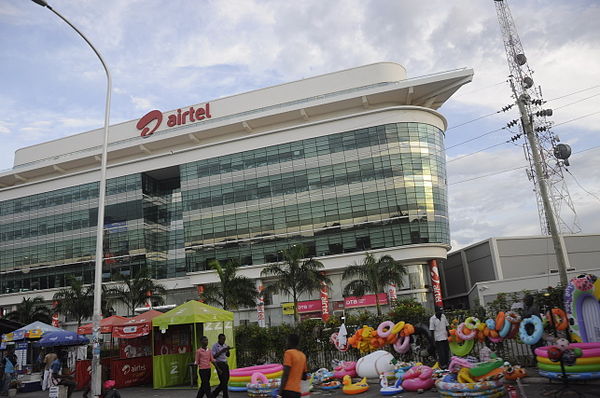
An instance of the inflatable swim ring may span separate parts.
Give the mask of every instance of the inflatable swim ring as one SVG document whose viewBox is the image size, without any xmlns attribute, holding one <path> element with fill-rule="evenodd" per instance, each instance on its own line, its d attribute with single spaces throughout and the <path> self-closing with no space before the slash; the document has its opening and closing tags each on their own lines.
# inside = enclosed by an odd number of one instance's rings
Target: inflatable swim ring
<svg viewBox="0 0 600 398">
<path fill-rule="evenodd" d="M 233 382 L 245 382 L 247 383 L 251 381 L 251 375 L 249 376 L 231 376 L 229 380 Z M 279 372 L 269 373 L 263 373 L 267 379 L 274 379 L 279 378 L 281 377 L 283 372 L 281 371 L 277 371 Z"/>
<path fill-rule="evenodd" d="M 478 328 L 480 323 L 481 323 L 479 319 L 471 316 L 471 317 L 466 318 L 465 322 L 464 323 L 467 328 L 472 330 Z"/>
<path fill-rule="evenodd" d="M 553 324 L 556 329 L 560 331 L 566 330 L 568 326 L 568 319 L 567 315 L 563 309 L 557 308 L 552 308 L 552 310 L 546 313 L 546 319 L 549 323 L 551 321 L 550 314 L 551 313 L 553 318 L 552 319 Z"/>
<path fill-rule="evenodd" d="M 429 367 L 424 365 L 420 365 L 411 367 L 404 375 L 402 383 L 403 388 L 408 391 L 428 390 L 434 385 L 434 381 L 432 377 L 434 371 Z"/>
<path fill-rule="evenodd" d="M 600 379 L 600 372 L 583 372 L 581 373 L 566 373 L 567 377 L 574 380 L 581 380 Z M 540 370 L 539 373 L 540 376 L 545 377 L 552 379 L 562 379 L 562 372 L 556 372 Z"/>
<path fill-rule="evenodd" d="M 400 354 L 404 354 L 409 351 L 410 347 L 409 345 L 410 341 L 410 336 L 403 336 L 397 340 L 393 345 L 394 350 L 398 353 Z"/>
<path fill-rule="evenodd" d="M 543 329 L 542 320 L 538 316 L 534 315 L 528 318 L 523 319 L 519 327 L 519 336 L 522 342 L 529 345 L 533 345 L 537 343 L 542 337 Z M 531 335 L 528 334 L 525 327 L 527 324 L 531 324 L 534 326 L 534 330 Z"/>
<path fill-rule="evenodd" d="M 356 362 L 352 361 L 344 361 L 334 369 L 333 376 L 336 378 L 341 379 L 345 376 L 348 375 L 351 377 L 357 377 L 356 368 Z"/>
<path fill-rule="evenodd" d="M 587 357 L 585 358 L 577 358 L 575 362 L 575 365 L 587 365 L 600 364 L 600 357 Z M 538 363 L 550 364 L 551 365 L 556 364 L 556 362 L 555 362 L 550 359 L 546 357 L 536 356 L 536 359 Z"/>
<path fill-rule="evenodd" d="M 495 321 L 496 330 L 499 331 L 503 328 L 505 320 L 505 313 L 501 311 L 497 314 Z"/>
<path fill-rule="evenodd" d="M 350 395 L 354 395 L 362 393 L 368 390 L 369 386 L 364 376 L 360 381 L 356 383 L 352 383 L 352 379 L 348 376 L 344 376 L 343 381 L 343 385 L 342 389 L 343 393 Z"/>
<path fill-rule="evenodd" d="M 385 322 L 381 322 L 377 328 L 377 333 L 379 337 L 384 338 L 388 337 L 391 333 L 391 332 L 395 325 L 393 322 L 389 321 L 383 321 Z"/>
<path fill-rule="evenodd" d="M 234 369 L 230 371 L 230 376 L 251 376 L 255 372 L 260 372 L 266 374 L 277 372 L 283 370 L 283 365 L 279 364 L 263 364 L 265 365 L 260 365 L 240 368 Z"/>
<path fill-rule="evenodd" d="M 468 340 L 466 341 L 461 342 L 463 343 L 451 342 L 449 343 L 449 347 L 452 353 L 453 354 L 457 356 L 465 356 L 470 353 L 474 346 L 474 340 Z"/>
<path fill-rule="evenodd" d="M 387 377 L 382 374 L 381 379 L 381 383 L 380 394 L 384 396 L 396 395 L 404 391 L 403 387 L 401 386 L 402 382 L 402 379 L 397 379 L 394 384 L 395 385 L 389 386 L 387 381 Z"/>
<path fill-rule="evenodd" d="M 473 330 L 466 328 L 466 324 L 463 322 L 458 325 L 456 329 L 456 333 L 458 337 L 462 340 L 471 340 L 475 338 L 476 334 L 477 333 Z"/>
<path fill-rule="evenodd" d="M 399 322 L 395 324 L 391 330 L 391 333 L 394 334 L 399 334 L 403 329 L 405 325 L 405 322 L 403 321 L 399 321 Z"/>
<path fill-rule="evenodd" d="M 569 344 L 569 348 L 577 348 L 581 349 L 583 358 L 590 357 L 600 357 L 600 342 L 597 343 L 573 343 Z M 546 346 L 535 349 L 535 355 L 544 357 L 548 359 L 548 351 L 552 346 Z"/>
</svg>

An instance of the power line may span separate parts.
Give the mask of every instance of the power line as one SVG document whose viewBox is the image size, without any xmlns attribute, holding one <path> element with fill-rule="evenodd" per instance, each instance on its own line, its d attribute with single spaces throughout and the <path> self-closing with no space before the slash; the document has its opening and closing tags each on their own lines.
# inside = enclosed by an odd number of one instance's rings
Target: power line
<svg viewBox="0 0 600 398">
<path fill-rule="evenodd" d="M 591 96 L 583 98 L 579 100 L 554 108 L 552 109 L 556 110 L 567 107 L 568 106 L 582 102 L 595 97 L 600 96 L 600 93 L 598 93 Z"/>
<path fill-rule="evenodd" d="M 557 97 L 547 100 L 546 102 L 554 101 L 555 100 L 560 99 L 573 95 L 590 90 L 596 88 L 600 87 L 600 84 L 597 85 L 583 89 L 570 93 Z"/>
<path fill-rule="evenodd" d="M 446 131 L 448 131 L 471 123 L 494 115 L 506 111 L 505 106 L 502 110 L 480 116 L 468 121 L 459 124 L 448 128 Z M 599 87 L 600 85 L 589 87 L 584 89 L 573 92 L 545 101 L 546 103 L 552 101 L 570 96 Z M 563 105 L 553 109 L 557 110 L 586 100 L 600 95 L 600 93 L 593 95 L 571 103 Z M 505 81 L 486 87 L 487 88 L 493 87 L 503 83 L 505 83 Z M 485 89 L 486 88 L 481 88 L 483 89 L 472 91 L 475 92 Z"/>
<path fill-rule="evenodd" d="M 492 113 L 484 115 L 481 116 L 476 118 L 462 123 L 451 127 L 446 130 L 447 131 L 460 127 L 485 118 L 495 115 L 501 112 L 502 111 L 497 111 Z"/>
<path fill-rule="evenodd" d="M 460 184 L 462 183 L 489 177 L 517 170 L 522 169 L 529 167 L 528 165 L 525 165 L 510 169 L 506 169 L 501 171 L 491 173 L 475 177 L 459 181 L 448 184 L 448 186 Z"/>
<path fill-rule="evenodd" d="M 445 163 L 450 163 L 473 155 L 495 147 L 508 143 L 512 142 L 512 140 L 498 143 L 471 153 L 449 160 Z M 569 123 L 575 121 L 600 113 L 600 111 L 596 111 L 585 115 L 556 124 L 552 127 L 555 127 Z M 488 132 L 487 132 L 479 136 L 461 143 L 452 146 L 445 149 L 447 150 L 468 142 L 473 141 L 486 135 L 490 134 L 495 131 L 499 131 L 505 128 L 502 128 Z"/>
<path fill-rule="evenodd" d="M 502 128 L 496 129 L 482 134 L 478 136 L 448 147 L 445 149 L 448 150 L 453 148 L 467 143 L 478 139 L 488 135 L 495 132 L 500 131 L 505 129 L 504 127 Z"/>
<path fill-rule="evenodd" d="M 571 174 L 571 176 L 576 183 L 582 190 L 588 194 L 593 197 L 600 202 L 600 197 L 589 191 L 582 186 L 574 175 L 567 169 L 565 169 L 570 176 Z"/>
<path fill-rule="evenodd" d="M 528 167 L 529 166 L 522 166 L 515 168 L 511 169 L 507 169 L 496 172 L 491 173 L 475 177 L 459 181 L 448 184 L 448 186 L 462 183 L 488 177 L 493 176 L 504 173 L 517 170 Z M 574 152 L 573 155 L 600 148 L 600 145 L 596 145 L 577 152 Z M 571 175 L 575 178 L 574 175 L 567 170 Z M 580 186 L 582 189 L 584 188 Z"/>
<path fill-rule="evenodd" d="M 509 143 L 511 141 L 507 141 L 499 143 L 498 143 L 482 149 L 475 152 L 470 153 L 453 159 L 449 160 L 446 162 L 447 164 L 473 155 L 487 150 L 495 147 Z"/>
</svg>

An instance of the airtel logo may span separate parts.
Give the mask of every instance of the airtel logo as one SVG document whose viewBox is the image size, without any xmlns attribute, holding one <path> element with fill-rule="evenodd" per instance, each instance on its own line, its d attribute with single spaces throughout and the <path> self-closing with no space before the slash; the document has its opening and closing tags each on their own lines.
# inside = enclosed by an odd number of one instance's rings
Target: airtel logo
<svg viewBox="0 0 600 398">
<path fill-rule="evenodd" d="M 197 108 L 191 107 L 185 111 L 178 109 L 175 114 L 168 115 L 167 120 L 167 126 L 172 127 L 180 125 L 184 125 L 190 122 L 195 122 L 211 118 L 212 116 L 210 112 L 210 103 L 206 103 L 205 105 Z M 158 110 L 152 110 L 142 117 L 137 123 L 136 128 L 141 131 L 140 136 L 143 137 L 147 137 L 151 135 L 161 126 L 163 119 L 163 113 Z"/>
<path fill-rule="evenodd" d="M 126 375 L 132 372 L 141 372 L 146 371 L 146 366 L 142 364 L 138 365 L 130 366 L 129 364 L 125 364 L 122 368 L 122 371 L 123 375 Z"/>
</svg>

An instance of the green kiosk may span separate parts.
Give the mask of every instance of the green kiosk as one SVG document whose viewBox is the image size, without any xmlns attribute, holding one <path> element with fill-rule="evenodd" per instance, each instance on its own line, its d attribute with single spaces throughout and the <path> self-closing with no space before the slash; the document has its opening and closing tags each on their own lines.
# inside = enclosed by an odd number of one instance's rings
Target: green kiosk
<svg viewBox="0 0 600 398">
<path fill-rule="evenodd" d="M 190 385 L 197 367 L 193 366 L 195 358 L 195 352 L 200 346 L 199 342 L 202 336 L 207 336 L 209 343 L 209 350 L 217 340 L 219 334 L 223 333 L 226 337 L 226 344 L 235 348 L 234 341 L 233 325 L 234 313 L 210 306 L 200 302 L 193 300 L 185 303 L 153 319 L 153 388 L 160 388 Z M 231 370 L 236 367 L 236 351 L 232 349 L 228 362 Z M 219 385 L 218 376 L 213 366 L 211 385 Z M 199 380 L 196 372 L 195 378 L 197 384 Z"/>
</svg>

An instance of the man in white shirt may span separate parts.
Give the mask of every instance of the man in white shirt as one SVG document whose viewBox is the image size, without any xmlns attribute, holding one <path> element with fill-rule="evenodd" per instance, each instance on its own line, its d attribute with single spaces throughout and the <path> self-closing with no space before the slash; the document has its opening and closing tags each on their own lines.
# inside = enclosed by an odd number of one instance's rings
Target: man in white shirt
<svg viewBox="0 0 600 398">
<path fill-rule="evenodd" d="M 442 308 L 436 306 L 435 310 L 435 314 L 431 316 L 429 326 L 430 331 L 432 331 L 434 342 L 435 340 L 435 347 L 437 354 L 439 365 L 443 369 L 447 368 L 449 361 L 448 327 L 449 325 Z"/>
</svg>

